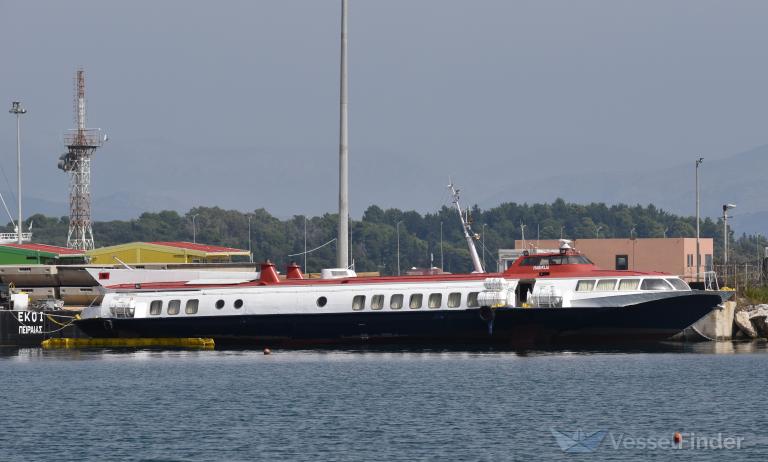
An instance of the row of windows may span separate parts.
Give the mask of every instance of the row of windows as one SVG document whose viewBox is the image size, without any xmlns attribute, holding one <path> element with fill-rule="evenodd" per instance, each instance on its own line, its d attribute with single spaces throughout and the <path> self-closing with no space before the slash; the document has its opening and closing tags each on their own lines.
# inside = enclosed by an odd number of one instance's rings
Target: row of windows
<svg viewBox="0 0 768 462">
<path fill-rule="evenodd" d="M 431 309 L 437 309 L 442 307 L 443 299 L 443 293 L 431 293 L 427 299 L 427 307 Z M 404 294 L 392 294 L 389 299 L 389 309 L 394 310 L 398 310 L 403 308 L 405 299 Z M 416 293 L 409 296 L 408 305 L 409 309 L 419 309 L 423 307 L 424 295 Z M 369 308 L 372 310 L 383 310 L 385 303 L 385 296 L 381 294 L 371 296 Z M 458 292 L 449 293 L 446 302 L 447 308 L 456 308 L 461 306 L 462 294 Z M 366 295 L 355 295 L 352 301 L 352 309 L 356 311 L 364 310 L 366 307 Z M 470 292 L 467 296 L 467 307 L 478 307 L 479 305 L 477 300 L 478 292 Z M 318 299 L 318 306 L 324 306 L 327 301 L 324 296 Z"/>
<path fill-rule="evenodd" d="M 525 257 L 521 262 L 520 266 L 549 266 L 565 264 L 593 264 L 588 258 L 582 255 L 552 255 L 548 256 L 533 256 Z"/>
<path fill-rule="evenodd" d="M 180 312 L 181 304 L 181 300 L 176 299 L 168 301 L 166 313 L 169 315 L 178 315 Z M 190 299 L 186 301 L 185 308 L 185 314 L 195 314 L 198 312 L 199 304 L 199 299 Z M 159 315 L 162 313 L 163 305 L 163 300 L 155 300 L 150 303 L 149 315 Z M 236 299 L 233 305 L 235 309 L 240 309 L 243 305 L 243 299 Z M 216 301 L 215 306 L 217 309 L 221 309 L 225 307 L 225 301 L 221 299 Z"/>
<path fill-rule="evenodd" d="M 576 290 L 578 292 L 587 292 L 594 291 L 598 292 L 605 291 L 630 291 L 643 290 L 688 290 L 690 289 L 685 282 L 677 278 L 663 279 L 646 279 L 633 278 L 629 279 L 611 279 L 589 280 L 578 280 Z"/>
</svg>

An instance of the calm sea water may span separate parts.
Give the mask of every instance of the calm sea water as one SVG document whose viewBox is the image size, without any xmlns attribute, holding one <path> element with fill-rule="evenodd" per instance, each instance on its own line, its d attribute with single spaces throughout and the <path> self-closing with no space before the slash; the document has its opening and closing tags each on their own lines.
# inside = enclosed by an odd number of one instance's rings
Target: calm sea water
<svg viewBox="0 0 768 462">
<path fill-rule="evenodd" d="M 74 351 L 0 350 L 0 423 L 0 460 L 146 460 L 150 461 L 251 460 L 672 460 L 768 460 L 768 349 L 764 343 L 674 344 L 627 350 L 586 351 L 444 351 L 440 350 L 278 351 L 267 357 L 259 351 L 78 350 Z M 648 449 L 651 441 L 670 441 L 675 430 L 706 439 L 711 446 L 680 449 Z M 564 453 L 552 430 L 571 436 L 591 453 Z M 718 438 L 741 438 L 740 449 L 712 449 Z"/>
</svg>

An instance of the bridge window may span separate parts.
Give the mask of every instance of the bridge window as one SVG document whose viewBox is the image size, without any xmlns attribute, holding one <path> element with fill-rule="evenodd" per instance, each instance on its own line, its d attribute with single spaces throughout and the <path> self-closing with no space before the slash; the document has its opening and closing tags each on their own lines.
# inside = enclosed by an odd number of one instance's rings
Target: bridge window
<svg viewBox="0 0 768 462">
<path fill-rule="evenodd" d="M 538 266 L 542 264 L 542 257 L 525 257 L 521 262 L 520 266 Z M 548 259 L 547 262 L 548 264 Z"/>
<path fill-rule="evenodd" d="M 161 300 L 155 300 L 151 302 L 150 307 L 150 315 L 160 315 L 162 311 L 162 304 L 163 304 Z"/>
<path fill-rule="evenodd" d="M 442 299 L 442 294 L 440 293 L 432 293 L 434 294 L 430 294 L 428 301 L 428 306 L 432 309 L 436 309 L 441 307 Z"/>
<path fill-rule="evenodd" d="M 180 310 L 180 306 L 181 304 L 180 300 L 170 300 L 168 304 L 167 311 L 168 315 L 175 315 L 179 314 Z"/>
<path fill-rule="evenodd" d="M 622 279 L 619 283 L 618 291 L 634 291 L 638 290 L 638 288 L 640 281 L 639 279 Z"/>
<path fill-rule="evenodd" d="M 470 292 L 467 297 L 467 307 L 471 307 L 470 308 L 479 306 L 478 299 L 478 292 Z"/>
<path fill-rule="evenodd" d="M 645 279 L 642 281 L 641 288 L 643 290 L 672 290 L 671 286 L 662 279 Z"/>
<path fill-rule="evenodd" d="M 364 309 L 365 305 L 365 295 L 357 295 L 353 297 L 352 305 L 352 309 L 356 311 L 359 311 Z"/>
<path fill-rule="evenodd" d="M 593 290 L 595 285 L 595 280 L 580 280 L 577 282 L 576 291 L 579 292 L 588 292 Z"/>
<path fill-rule="evenodd" d="M 615 288 L 618 279 L 604 279 L 598 281 L 596 286 L 595 291 L 613 291 Z"/>
<path fill-rule="evenodd" d="M 371 301 L 371 309 L 374 310 L 380 310 L 383 308 L 384 300 L 384 295 L 373 295 Z"/>
<path fill-rule="evenodd" d="M 404 298 L 403 294 L 395 294 L 391 296 L 390 301 L 390 309 L 394 310 L 398 310 L 402 308 L 403 304 L 403 300 Z"/>
<path fill-rule="evenodd" d="M 680 279 L 676 278 L 665 279 L 677 290 L 690 290 L 690 288 L 687 283 Z"/>
<path fill-rule="evenodd" d="M 422 305 L 423 295 L 421 294 L 413 294 L 410 296 L 409 307 L 411 309 L 420 309 Z"/>
<path fill-rule="evenodd" d="M 460 306 L 461 302 L 461 293 L 456 292 L 454 293 L 450 293 L 448 297 L 447 306 L 450 308 L 455 308 Z"/>
<path fill-rule="evenodd" d="M 582 255 L 572 255 L 567 257 L 567 262 L 565 257 L 563 257 L 563 264 L 593 264 L 593 262 L 591 261 L 586 257 Z"/>
<path fill-rule="evenodd" d="M 189 299 L 191 300 L 187 300 L 185 307 L 185 313 L 188 314 L 195 314 L 198 312 L 199 300 L 197 299 Z"/>
</svg>

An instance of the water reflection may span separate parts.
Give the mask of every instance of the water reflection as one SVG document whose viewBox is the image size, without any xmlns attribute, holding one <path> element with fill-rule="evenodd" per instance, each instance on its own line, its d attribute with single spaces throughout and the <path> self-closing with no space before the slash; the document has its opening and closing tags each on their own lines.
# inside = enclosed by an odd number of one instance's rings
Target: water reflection
<svg viewBox="0 0 768 462">
<path fill-rule="evenodd" d="M 541 347 L 528 349 L 481 346 L 432 345 L 428 346 L 379 346 L 329 347 L 310 349 L 273 349 L 274 354 L 283 357 L 289 356 L 293 357 L 366 356 L 394 359 L 400 357 L 407 357 L 411 359 L 444 356 L 452 358 L 512 355 L 516 357 L 559 356 L 657 354 L 713 354 L 718 355 L 768 353 L 768 343 L 764 340 L 746 341 L 694 342 L 660 342 L 644 344 L 635 343 L 624 345 L 596 346 Z M 145 348 L 93 348 L 44 350 L 40 348 L 22 348 L 2 347 L 0 351 L 0 360 L 30 361 L 47 360 L 71 360 L 126 359 L 137 361 L 182 357 L 191 359 L 195 358 L 261 356 L 263 352 L 259 349 L 237 348 L 217 348 L 212 350 Z"/>
</svg>

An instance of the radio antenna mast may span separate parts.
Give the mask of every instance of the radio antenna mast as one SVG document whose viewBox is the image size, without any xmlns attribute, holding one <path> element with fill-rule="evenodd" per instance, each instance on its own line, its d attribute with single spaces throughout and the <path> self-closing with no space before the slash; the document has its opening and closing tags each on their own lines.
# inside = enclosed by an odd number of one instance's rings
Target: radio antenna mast
<svg viewBox="0 0 768 462">
<path fill-rule="evenodd" d="M 70 173 L 70 192 L 69 196 L 70 214 L 67 247 L 86 251 L 94 248 L 94 243 L 91 218 L 91 197 L 90 193 L 91 175 L 91 159 L 96 149 L 100 147 L 106 139 L 106 135 L 102 136 L 101 129 L 86 129 L 85 80 L 84 70 L 80 69 L 76 71 L 75 82 L 75 94 L 74 103 L 76 127 L 64 136 L 68 151 L 59 158 L 58 167 L 64 171 Z"/>
</svg>

